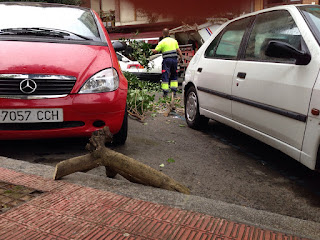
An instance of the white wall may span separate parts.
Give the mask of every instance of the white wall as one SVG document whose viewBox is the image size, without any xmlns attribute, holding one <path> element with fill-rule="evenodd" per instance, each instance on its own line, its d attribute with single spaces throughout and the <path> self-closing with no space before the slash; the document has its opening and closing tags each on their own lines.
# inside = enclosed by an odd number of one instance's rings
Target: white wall
<svg viewBox="0 0 320 240">
<path fill-rule="evenodd" d="M 115 10 L 116 7 L 115 0 L 102 0 L 102 10 L 106 12 L 111 10 Z"/>
<path fill-rule="evenodd" d="M 136 21 L 135 13 L 135 9 L 133 4 L 132 3 L 125 0 L 121 0 L 120 3 L 120 23 L 123 24 L 132 22 Z"/>
<path fill-rule="evenodd" d="M 101 1 L 97 0 L 91 0 L 91 8 L 98 13 L 100 12 L 100 3 L 99 2 Z"/>
<path fill-rule="evenodd" d="M 148 23 L 148 17 L 142 12 L 136 9 L 135 8 L 132 2 L 130 2 L 127 0 L 120 0 L 120 12 L 120 22 L 116 22 L 116 26 L 129 25 L 140 24 L 144 24 Z M 116 0 L 101 0 L 102 2 L 102 11 L 107 12 L 111 10 L 116 10 Z M 100 11 L 100 3 L 99 5 L 100 0 L 91 0 L 91 8 L 95 10 L 95 11 L 99 13 Z M 156 22 L 166 21 L 170 21 L 172 19 L 168 18 L 164 18 L 160 15 Z"/>
</svg>

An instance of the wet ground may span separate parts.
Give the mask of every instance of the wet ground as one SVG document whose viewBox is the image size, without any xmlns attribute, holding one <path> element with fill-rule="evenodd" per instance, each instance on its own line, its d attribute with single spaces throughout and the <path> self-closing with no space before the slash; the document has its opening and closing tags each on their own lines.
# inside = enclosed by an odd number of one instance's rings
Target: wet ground
<svg viewBox="0 0 320 240">
<path fill-rule="evenodd" d="M 120 152 L 143 162 L 165 173 L 189 187 L 194 195 L 210 198 L 253 208 L 259 209 L 294 217 L 320 222 L 320 174 L 308 169 L 296 161 L 276 150 L 254 139 L 224 125 L 213 121 L 209 122 L 208 128 L 202 131 L 198 131 L 188 128 L 182 116 L 178 115 L 171 115 L 167 118 L 159 114 L 153 117 L 149 116 L 144 124 L 129 118 L 129 133 L 127 143 L 123 146 L 113 148 Z M 59 161 L 87 153 L 84 149 L 87 139 L 60 139 L 56 140 L 26 141 L 0 141 L 0 155 L 13 158 L 41 164 L 55 165 Z M 104 167 L 101 167 L 90 171 L 90 173 L 105 177 Z M 118 175 L 116 179 L 123 180 Z"/>
</svg>

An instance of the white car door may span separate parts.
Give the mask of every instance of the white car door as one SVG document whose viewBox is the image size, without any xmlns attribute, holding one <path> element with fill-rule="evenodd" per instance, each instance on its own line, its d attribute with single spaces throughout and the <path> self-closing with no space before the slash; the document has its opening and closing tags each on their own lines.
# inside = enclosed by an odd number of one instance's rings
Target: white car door
<svg viewBox="0 0 320 240">
<path fill-rule="evenodd" d="M 226 117 L 231 118 L 231 100 L 227 97 L 231 95 L 231 89 L 233 76 L 237 62 L 238 54 L 242 39 L 250 22 L 250 18 L 243 19 L 232 22 L 225 27 L 221 33 L 216 36 L 205 51 L 198 64 L 197 70 L 197 90 L 200 106 L 200 110 L 203 114 L 204 110 L 207 114 L 214 113 Z"/>
<path fill-rule="evenodd" d="M 149 60 L 150 60 L 149 65 L 150 68 L 148 72 L 153 73 L 161 74 L 162 72 L 162 61 L 163 59 L 161 54 L 156 54 L 158 55 L 152 55 Z"/>
<path fill-rule="evenodd" d="M 314 60 L 306 65 L 295 65 L 295 59 L 276 58 L 272 58 L 265 55 L 265 49 L 270 40 L 275 40 L 282 41 L 291 45 L 299 50 L 303 49 L 308 51 L 298 27 L 290 13 L 286 10 L 278 10 L 264 13 L 257 15 L 248 43 L 247 47 L 242 60 L 238 62 L 236 68 L 232 86 L 232 93 L 233 97 L 232 106 L 232 111 L 233 119 L 249 127 L 274 138 L 285 144 L 287 144 L 296 149 L 301 149 L 307 119 L 309 104 L 313 87 L 319 68 Z M 299 157 L 289 152 L 284 150 L 288 154 L 296 158 Z M 297 150 L 294 154 L 298 154 Z"/>
<path fill-rule="evenodd" d="M 117 52 L 116 53 L 117 57 L 120 67 L 122 71 L 127 71 L 127 65 L 129 64 L 130 60 L 121 54 Z"/>
</svg>

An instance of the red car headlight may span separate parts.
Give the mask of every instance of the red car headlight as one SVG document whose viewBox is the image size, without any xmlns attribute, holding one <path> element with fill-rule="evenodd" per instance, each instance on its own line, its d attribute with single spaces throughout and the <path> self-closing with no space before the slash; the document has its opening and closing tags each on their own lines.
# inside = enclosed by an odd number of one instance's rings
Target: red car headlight
<svg viewBox="0 0 320 240">
<path fill-rule="evenodd" d="M 117 71 L 113 68 L 109 68 L 101 71 L 97 73 L 90 78 L 85 83 L 81 88 L 79 92 L 80 94 L 87 93 L 98 93 L 115 91 L 119 86 L 119 79 Z"/>
</svg>

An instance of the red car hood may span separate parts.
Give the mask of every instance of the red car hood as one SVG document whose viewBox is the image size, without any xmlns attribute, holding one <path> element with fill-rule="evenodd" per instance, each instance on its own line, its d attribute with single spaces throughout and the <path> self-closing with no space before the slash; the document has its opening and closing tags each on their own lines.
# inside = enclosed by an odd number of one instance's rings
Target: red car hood
<svg viewBox="0 0 320 240">
<path fill-rule="evenodd" d="M 73 76 L 77 78 L 77 82 L 74 91 L 78 90 L 81 85 L 89 78 L 97 72 L 106 68 L 112 67 L 112 61 L 110 55 L 109 48 L 105 46 L 97 46 L 73 44 L 52 43 L 36 42 L 2 41 L 0 41 L 0 74 L 40 74 Z"/>
</svg>

